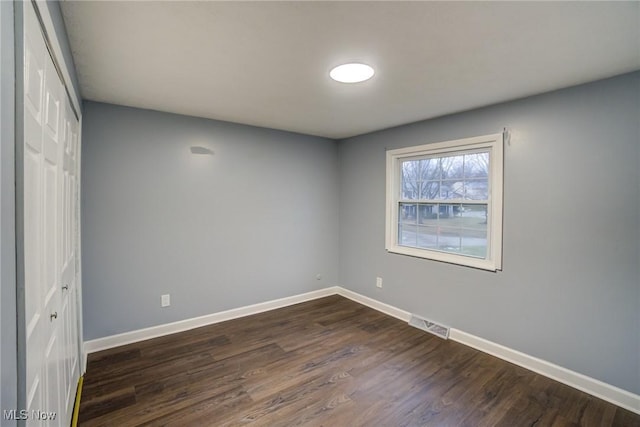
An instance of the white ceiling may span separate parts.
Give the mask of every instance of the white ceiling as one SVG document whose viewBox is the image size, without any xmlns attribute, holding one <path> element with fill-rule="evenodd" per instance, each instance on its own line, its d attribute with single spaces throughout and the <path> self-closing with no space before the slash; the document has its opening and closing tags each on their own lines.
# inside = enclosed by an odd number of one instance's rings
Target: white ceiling
<svg viewBox="0 0 640 427">
<path fill-rule="evenodd" d="M 62 9 L 84 99 L 223 120 L 334 138 L 342 138 L 591 81 L 640 69 L 640 2 L 632 2 L 292 2 L 180 2 L 63 1 Z M 365 62 L 376 68 L 376 75 L 368 81 L 350 86 L 332 81 L 328 75 L 331 67 L 346 62 Z"/>
</svg>

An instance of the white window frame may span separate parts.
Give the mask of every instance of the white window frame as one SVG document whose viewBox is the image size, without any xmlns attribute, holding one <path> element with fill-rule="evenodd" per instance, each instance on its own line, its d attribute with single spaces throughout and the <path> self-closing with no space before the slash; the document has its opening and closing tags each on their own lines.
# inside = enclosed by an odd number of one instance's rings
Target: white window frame
<svg viewBox="0 0 640 427">
<path fill-rule="evenodd" d="M 388 252 L 455 264 L 493 271 L 502 270 L 503 172 L 503 133 L 495 134 L 390 150 L 386 153 L 386 248 Z M 472 150 L 489 151 L 489 159 L 488 183 L 489 191 L 487 204 L 488 220 L 488 230 L 487 253 L 485 258 L 480 258 L 464 255 L 419 248 L 398 245 L 398 206 L 402 200 L 402 174 L 401 167 L 402 161 L 425 156 L 452 155 L 465 153 Z M 469 203 L 465 199 L 441 200 L 445 204 Z"/>
</svg>

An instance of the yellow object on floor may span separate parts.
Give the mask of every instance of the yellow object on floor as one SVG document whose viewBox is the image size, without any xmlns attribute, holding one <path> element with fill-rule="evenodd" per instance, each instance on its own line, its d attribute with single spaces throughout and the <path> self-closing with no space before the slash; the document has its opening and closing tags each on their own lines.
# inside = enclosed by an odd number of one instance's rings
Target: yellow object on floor
<svg viewBox="0 0 640 427">
<path fill-rule="evenodd" d="M 80 402 L 81 398 L 84 376 L 80 376 L 78 386 L 77 388 L 74 406 L 73 414 L 72 418 L 71 427 L 76 427 L 78 424 L 78 418 L 80 406 Z"/>
</svg>

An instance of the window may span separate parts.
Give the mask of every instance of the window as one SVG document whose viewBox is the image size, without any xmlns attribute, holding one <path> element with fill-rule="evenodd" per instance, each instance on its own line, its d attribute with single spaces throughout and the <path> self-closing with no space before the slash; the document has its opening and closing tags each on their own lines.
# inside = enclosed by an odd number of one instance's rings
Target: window
<svg viewBox="0 0 640 427">
<path fill-rule="evenodd" d="M 390 252 L 457 264 L 494 271 L 501 270 L 502 218 L 503 134 L 490 135 L 392 150 L 387 151 L 387 202 L 386 249 Z"/>
</svg>

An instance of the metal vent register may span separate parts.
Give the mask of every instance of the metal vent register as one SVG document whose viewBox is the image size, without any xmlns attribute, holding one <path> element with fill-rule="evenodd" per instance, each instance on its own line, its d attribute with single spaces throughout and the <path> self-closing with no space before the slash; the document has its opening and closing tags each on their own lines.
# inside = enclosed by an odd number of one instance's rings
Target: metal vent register
<svg viewBox="0 0 640 427">
<path fill-rule="evenodd" d="M 448 339 L 449 333 L 449 328 L 443 325 L 438 324 L 429 320 L 425 319 L 415 315 L 412 315 L 408 323 L 412 326 L 433 334 L 439 337 L 444 339 Z"/>
</svg>

